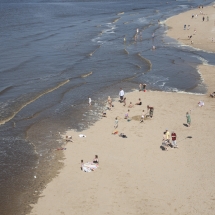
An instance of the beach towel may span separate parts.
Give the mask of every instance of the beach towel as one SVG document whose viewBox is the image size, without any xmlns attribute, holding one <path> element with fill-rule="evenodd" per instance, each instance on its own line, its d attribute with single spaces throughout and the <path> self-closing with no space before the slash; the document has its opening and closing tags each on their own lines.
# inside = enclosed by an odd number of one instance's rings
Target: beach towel
<svg viewBox="0 0 215 215">
<path fill-rule="evenodd" d="M 87 136 L 83 134 L 79 134 L 79 136 L 80 138 L 85 137 Z"/>
<path fill-rule="evenodd" d="M 86 163 L 82 165 L 82 170 L 85 172 L 89 172 L 93 171 L 99 167 L 98 165 L 90 162 Z"/>
<path fill-rule="evenodd" d="M 82 171 L 87 172 L 91 172 L 91 169 L 87 167 L 83 166 L 82 167 Z"/>
</svg>

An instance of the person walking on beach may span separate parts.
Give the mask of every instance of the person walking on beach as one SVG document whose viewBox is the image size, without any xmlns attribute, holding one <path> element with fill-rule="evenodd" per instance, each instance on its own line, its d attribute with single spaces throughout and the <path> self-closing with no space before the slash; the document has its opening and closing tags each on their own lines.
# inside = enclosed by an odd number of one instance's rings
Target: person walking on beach
<svg viewBox="0 0 215 215">
<path fill-rule="evenodd" d="M 205 18 L 204 15 L 202 19 L 204 22 Z"/>
<path fill-rule="evenodd" d="M 191 117 L 188 111 L 186 114 L 187 122 L 187 126 L 190 127 L 191 123 Z"/>
<path fill-rule="evenodd" d="M 109 110 L 111 110 L 112 106 L 112 100 L 110 96 L 108 96 L 108 100 Z"/>
<path fill-rule="evenodd" d="M 172 144 L 173 148 L 178 148 L 177 144 L 176 143 L 176 138 L 177 136 L 175 132 L 173 130 L 171 134 L 172 140 Z"/>
<path fill-rule="evenodd" d="M 126 97 L 124 97 L 123 102 L 124 103 L 123 106 L 126 106 Z"/>
<path fill-rule="evenodd" d="M 88 98 L 89 100 L 89 106 L 91 106 L 91 103 L 92 101 L 90 97 Z"/>
<path fill-rule="evenodd" d="M 120 88 L 119 97 L 120 95 L 120 102 L 122 102 L 124 97 L 124 93 L 125 94 L 122 88 Z"/>
<path fill-rule="evenodd" d="M 118 126 L 118 118 L 116 116 L 115 121 L 114 129 L 115 127 L 115 130 Z"/>
</svg>

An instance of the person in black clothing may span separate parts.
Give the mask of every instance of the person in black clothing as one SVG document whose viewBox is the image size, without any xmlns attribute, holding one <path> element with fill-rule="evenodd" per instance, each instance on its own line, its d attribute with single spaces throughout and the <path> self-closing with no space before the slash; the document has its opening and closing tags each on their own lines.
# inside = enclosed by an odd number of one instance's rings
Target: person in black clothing
<svg viewBox="0 0 215 215">
<path fill-rule="evenodd" d="M 141 99 L 139 97 L 139 102 L 138 102 L 134 105 L 142 105 Z"/>
</svg>

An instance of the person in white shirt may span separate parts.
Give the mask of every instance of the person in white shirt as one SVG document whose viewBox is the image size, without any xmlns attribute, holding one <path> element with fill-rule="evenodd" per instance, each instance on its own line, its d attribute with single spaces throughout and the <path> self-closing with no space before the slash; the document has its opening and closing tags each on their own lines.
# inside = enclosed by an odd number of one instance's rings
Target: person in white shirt
<svg viewBox="0 0 215 215">
<path fill-rule="evenodd" d="M 122 89 L 121 87 L 120 90 L 119 94 L 120 98 L 120 102 L 122 102 L 124 97 L 124 93 L 125 94 L 123 90 Z"/>
<path fill-rule="evenodd" d="M 92 101 L 90 97 L 89 98 L 89 106 L 91 106 L 91 101 Z"/>
</svg>

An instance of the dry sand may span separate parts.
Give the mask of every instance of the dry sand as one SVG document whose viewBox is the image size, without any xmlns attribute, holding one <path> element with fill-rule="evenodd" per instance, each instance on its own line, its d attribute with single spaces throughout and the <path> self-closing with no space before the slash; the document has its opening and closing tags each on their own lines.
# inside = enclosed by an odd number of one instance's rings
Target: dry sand
<svg viewBox="0 0 215 215">
<path fill-rule="evenodd" d="M 169 29 L 167 33 L 168 36 L 178 40 L 179 42 L 184 44 L 193 46 L 193 47 L 212 52 L 215 52 L 215 6 L 210 6 L 203 8 L 199 8 L 188 11 L 172 17 L 166 21 L 166 23 L 169 27 Z M 184 25 L 186 25 L 186 30 L 184 30 Z M 190 25 L 190 29 L 188 31 L 188 25 Z M 191 40 L 187 36 L 192 36 Z M 203 22 L 203 17 L 205 17 L 205 19 Z M 209 21 L 207 21 L 207 16 L 209 19 Z M 194 18 L 192 18 L 192 15 L 194 15 Z M 191 44 L 191 41 L 193 41 L 193 44 Z M 196 33 L 193 31 L 196 30 Z M 212 43 L 212 39 L 213 37 L 213 41 Z"/>
<path fill-rule="evenodd" d="M 48 184 L 37 204 L 33 206 L 31 215 L 94 215 L 117 214 L 122 215 L 129 214 L 136 215 L 140 214 L 151 215 L 170 215 L 174 214 L 183 215 L 187 214 L 192 215 L 210 215 L 215 214 L 215 172 L 214 163 L 215 159 L 214 134 L 215 121 L 214 117 L 215 99 L 209 97 L 209 93 L 215 90 L 215 68 L 208 65 L 202 65 L 198 67 L 208 88 L 208 95 L 199 95 L 180 93 L 172 93 L 148 91 L 144 93 L 137 91 L 126 94 L 127 102 L 138 102 L 138 97 L 142 99 L 143 105 L 131 108 L 129 116 L 134 118 L 129 122 L 125 120 L 124 116 L 128 109 L 115 99 L 113 111 L 107 111 L 107 118 L 102 118 L 91 127 L 83 132 L 87 138 L 80 138 L 78 132 L 68 130 L 67 135 L 73 135 L 73 142 L 66 144 L 64 167 L 56 178 Z M 163 133 L 166 128 L 177 133 L 178 149 L 170 149 L 164 152 L 160 149 Z M 80 170 L 80 160 L 91 161 L 96 153 L 99 157 L 100 166 L 95 172 L 87 173 Z M 143 108 L 146 112 L 146 105 L 152 105 L 155 109 L 153 119 L 147 119 L 143 124 L 136 120 L 140 118 Z M 114 120 L 117 115 L 119 119 L 119 126 L 117 130 L 126 134 L 128 138 L 123 138 L 111 134 L 114 129 Z M 185 115 L 190 109 L 192 122 L 191 127 L 185 127 L 186 119 Z M 196 104 L 201 100 L 205 101 L 205 106 L 201 108 Z M 193 136 L 190 140 L 187 136 Z"/>
</svg>

